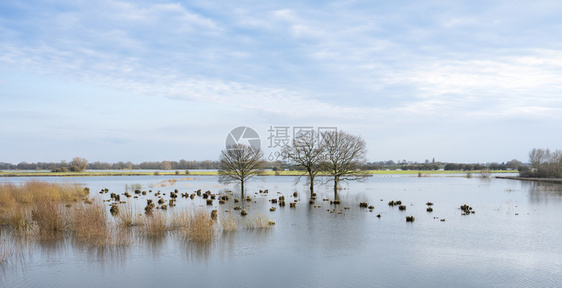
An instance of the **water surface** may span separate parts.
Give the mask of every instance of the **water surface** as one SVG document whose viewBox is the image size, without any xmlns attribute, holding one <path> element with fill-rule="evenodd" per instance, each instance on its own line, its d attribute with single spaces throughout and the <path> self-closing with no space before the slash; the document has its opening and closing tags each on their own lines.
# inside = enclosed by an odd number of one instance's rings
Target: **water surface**
<svg viewBox="0 0 562 288">
<path fill-rule="evenodd" d="M 301 184 L 294 185 L 294 177 L 272 176 L 248 183 L 246 195 L 254 196 L 255 202 L 245 208 L 251 213 L 264 213 L 277 224 L 269 230 L 240 230 L 221 234 L 209 245 L 197 245 L 171 236 L 160 239 L 137 239 L 130 247 L 115 249 L 91 249 L 66 240 L 55 244 L 33 244 L 18 263 L 3 264 L 0 276 L 0 287 L 88 287 L 111 286 L 134 287 L 343 287 L 560 287 L 562 283 L 562 189 L 561 185 L 498 179 L 467 178 L 460 175 L 435 175 L 431 177 L 413 177 L 409 175 L 377 175 L 363 181 L 346 184 L 340 192 L 342 214 L 330 213 L 335 207 L 321 198 L 334 198 L 330 185 L 317 187 L 319 209 L 308 204 L 307 187 Z M 216 176 L 166 176 L 44 178 L 40 180 L 84 183 L 95 194 L 104 187 L 113 192 L 125 192 L 125 185 L 139 183 L 146 190 L 168 192 L 177 189 L 182 193 L 201 189 L 218 193 L 227 189 L 237 192 L 235 185 L 227 186 L 218 183 Z M 277 211 L 269 213 L 269 207 L 277 206 L 266 201 L 283 194 L 290 202 L 294 191 L 299 192 L 297 208 L 277 207 Z M 201 206 L 203 201 L 178 199 L 178 206 L 169 210 Z M 464 217 L 458 207 L 463 204 L 471 205 L 476 213 Z M 406 212 L 387 205 L 390 200 L 401 200 L 407 207 Z M 231 210 L 235 203 L 220 205 L 215 201 L 214 208 L 202 206 L 207 209 Z M 376 206 L 373 212 L 358 206 L 363 201 Z M 25 178 L 1 178 L 0 181 L 21 182 L 29 180 Z M 175 184 L 162 187 L 162 180 L 179 179 Z M 427 201 L 433 202 L 434 213 L 426 213 Z M 415 222 L 407 223 L 404 218 L 408 215 L 416 216 Z M 254 194 L 260 190 L 269 189 L 269 195 Z M 140 199 L 141 207 L 146 200 Z M 3 233 L 2 238 L 10 237 Z"/>
</svg>

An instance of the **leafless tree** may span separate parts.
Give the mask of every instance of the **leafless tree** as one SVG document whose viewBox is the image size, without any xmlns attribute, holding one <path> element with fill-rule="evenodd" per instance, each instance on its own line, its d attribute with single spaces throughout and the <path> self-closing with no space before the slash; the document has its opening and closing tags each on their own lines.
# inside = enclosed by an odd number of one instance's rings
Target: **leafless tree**
<svg viewBox="0 0 562 288">
<path fill-rule="evenodd" d="M 77 172 L 85 171 L 87 167 L 88 162 L 85 158 L 79 157 L 75 157 L 70 163 L 71 169 L 72 171 Z"/>
<path fill-rule="evenodd" d="M 170 170 L 172 167 L 171 163 L 168 161 L 163 161 L 160 166 L 160 169 L 165 170 Z"/>
<path fill-rule="evenodd" d="M 537 169 L 542 166 L 541 165 L 549 160 L 550 156 L 550 151 L 547 147 L 546 151 L 545 149 L 540 149 L 534 148 L 530 151 L 529 156 L 529 160 L 533 168 Z"/>
<path fill-rule="evenodd" d="M 230 146 L 223 150 L 221 152 L 219 159 L 219 182 L 224 183 L 240 182 L 241 187 L 242 199 L 244 196 L 244 185 L 246 181 L 255 176 L 263 175 L 263 168 L 264 164 L 263 153 L 259 148 L 256 152 L 251 146 L 242 144 L 235 145 Z"/>
<path fill-rule="evenodd" d="M 548 149 L 539 149 L 533 148 L 529 154 L 529 160 L 532 165 L 534 169 L 528 176 L 538 177 L 543 178 L 562 178 L 562 151 L 558 150 L 552 152 Z"/>
<path fill-rule="evenodd" d="M 324 168 L 325 150 L 324 150 L 317 133 L 310 131 L 310 133 L 302 134 L 293 139 L 292 145 L 286 146 L 283 150 L 284 158 L 289 161 L 290 164 L 304 169 L 304 174 L 297 178 L 297 182 L 302 176 L 306 176 L 309 185 L 311 198 L 314 191 L 314 180 L 318 173 Z"/>
<path fill-rule="evenodd" d="M 359 170 L 360 166 L 366 161 L 366 142 L 359 136 L 354 135 L 341 131 L 330 131 L 320 135 L 323 139 L 322 144 L 324 147 L 326 155 L 325 163 L 328 174 L 333 178 L 330 180 L 334 182 L 334 194 L 336 199 L 338 198 L 337 194 L 338 186 L 341 181 L 350 181 L 363 179 L 365 176 Z"/>
<path fill-rule="evenodd" d="M 523 165 L 522 162 L 516 159 L 509 160 L 511 161 L 506 162 L 506 167 L 512 169 L 516 170 L 521 166 Z"/>
</svg>

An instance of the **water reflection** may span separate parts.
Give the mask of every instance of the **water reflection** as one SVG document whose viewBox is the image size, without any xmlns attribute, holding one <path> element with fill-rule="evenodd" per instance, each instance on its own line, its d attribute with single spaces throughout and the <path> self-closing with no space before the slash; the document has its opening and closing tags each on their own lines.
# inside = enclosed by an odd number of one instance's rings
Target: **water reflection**
<svg viewBox="0 0 562 288">
<path fill-rule="evenodd" d="M 214 241 L 203 241 L 205 242 L 197 241 L 184 241 L 180 244 L 180 248 L 185 258 L 192 261 L 197 263 L 202 262 L 206 262 L 210 255 L 212 249 L 217 247 L 217 240 Z"/>
<path fill-rule="evenodd" d="M 534 204 L 543 204 L 551 202 L 558 203 L 562 202 L 562 184 L 548 183 L 543 182 L 527 181 L 522 181 L 521 185 L 524 190 L 529 191 L 529 201 Z"/>
<path fill-rule="evenodd" d="M 40 251 L 42 256 L 50 261 L 56 259 L 67 249 L 68 245 L 67 241 L 61 238 L 45 239 L 40 239 L 36 240 L 36 244 L 40 249 L 37 250 Z"/>
<path fill-rule="evenodd" d="M 167 239 L 166 235 L 161 235 L 163 236 L 140 237 L 138 238 L 139 245 L 145 249 L 145 251 L 148 251 L 150 255 L 152 255 L 153 259 L 158 259 L 161 255 Z"/>
</svg>

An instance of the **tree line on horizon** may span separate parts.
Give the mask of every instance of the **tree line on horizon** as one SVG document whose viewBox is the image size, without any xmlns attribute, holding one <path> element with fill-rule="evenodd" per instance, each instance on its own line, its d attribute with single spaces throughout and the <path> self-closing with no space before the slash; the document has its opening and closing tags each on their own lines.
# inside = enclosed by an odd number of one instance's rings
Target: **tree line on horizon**
<svg viewBox="0 0 562 288">
<path fill-rule="evenodd" d="M 425 171 L 445 169 L 446 170 L 463 171 L 486 170 L 517 170 L 522 166 L 526 166 L 519 160 L 514 159 L 507 162 L 482 164 L 478 163 L 449 163 L 445 162 L 412 164 L 408 163 L 397 163 L 392 160 L 360 163 L 358 170 L 419 170 Z M 139 163 L 127 162 L 122 161 L 114 163 L 96 161 L 96 162 L 87 163 L 86 170 L 192 170 L 206 169 L 209 170 L 218 170 L 220 162 L 215 160 L 189 161 L 183 159 L 178 161 L 147 161 Z M 73 171 L 71 163 L 64 160 L 60 162 L 35 162 L 31 163 L 23 162 L 16 164 L 0 162 L 0 170 L 44 170 L 64 172 L 67 171 Z M 287 169 L 298 170 L 303 170 L 303 167 L 296 167 L 283 161 L 266 162 L 266 166 L 275 171 Z"/>
<path fill-rule="evenodd" d="M 97 162 L 86 163 L 86 169 L 89 170 L 151 170 L 176 170 L 199 169 L 218 169 L 218 161 L 207 160 L 201 161 L 188 161 L 183 159 L 178 161 L 147 161 L 139 163 L 125 162 L 122 161 L 114 163 L 103 162 L 95 161 Z M 10 163 L 0 162 L 0 170 L 45 170 L 65 172 L 61 170 L 73 171 L 73 163 L 63 160 L 60 162 L 39 162 L 33 163 L 21 162 L 16 165 Z"/>
</svg>

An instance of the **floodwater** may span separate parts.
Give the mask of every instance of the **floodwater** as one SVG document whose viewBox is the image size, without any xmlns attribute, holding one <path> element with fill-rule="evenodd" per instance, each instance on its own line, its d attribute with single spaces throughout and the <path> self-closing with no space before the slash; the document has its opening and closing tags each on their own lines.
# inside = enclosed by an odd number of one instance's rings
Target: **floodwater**
<svg viewBox="0 0 562 288">
<path fill-rule="evenodd" d="M 462 175 L 436 175 L 429 177 L 416 177 L 409 175 L 377 175 L 364 181 L 345 184 L 339 194 L 342 214 L 331 213 L 335 206 L 321 200 L 334 197 L 331 186 L 317 186 L 316 208 L 308 203 L 307 188 L 302 184 L 294 185 L 294 177 L 272 176 L 248 182 L 246 195 L 254 197 L 254 203 L 246 207 L 249 213 L 263 213 L 277 223 L 268 230 L 239 230 L 221 234 L 208 245 L 198 245 L 170 236 L 155 240 L 138 238 L 129 247 L 113 249 L 89 249 L 67 241 L 51 244 L 34 243 L 16 260 L 1 265 L 0 280 L 1 287 L 229 287 L 516 287 L 562 287 L 562 185 L 499 179 L 467 178 Z M 140 184 L 143 190 L 192 192 L 198 189 L 215 193 L 230 189 L 237 193 L 237 187 L 218 184 L 216 176 L 174 176 L 99 177 L 69 178 L 43 178 L 44 181 L 66 181 L 82 183 L 90 188 L 93 195 L 103 188 L 118 193 L 125 192 L 125 185 Z M 299 191 L 296 208 L 280 207 L 267 201 L 284 194 L 287 202 L 295 200 L 291 194 Z M 203 201 L 178 198 L 178 206 L 167 210 L 201 206 Z M 407 207 L 406 212 L 387 205 L 390 200 L 400 200 Z M 232 210 L 232 199 L 225 205 L 215 204 L 204 209 Z M 459 208 L 463 204 L 471 205 L 476 213 L 462 216 Z M 373 213 L 358 205 L 363 201 L 375 206 Z M 0 181 L 20 182 L 30 180 L 25 178 L 1 178 Z M 180 179 L 162 188 L 162 180 Z M 432 213 L 426 212 L 428 200 L 434 203 Z M 415 216 L 414 223 L 406 223 L 405 216 Z M 269 189 L 269 194 L 254 194 L 260 190 Z M 277 206 L 276 212 L 268 212 L 271 206 Z M 139 199 L 139 206 L 144 207 L 145 199 Z M 1 241 L 10 236 L 3 232 Z"/>
</svg>

